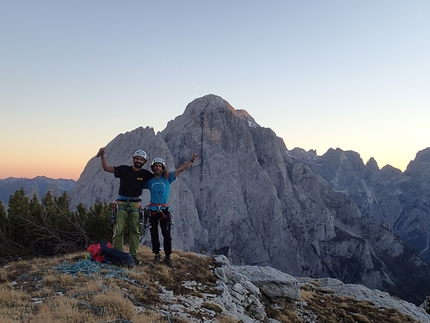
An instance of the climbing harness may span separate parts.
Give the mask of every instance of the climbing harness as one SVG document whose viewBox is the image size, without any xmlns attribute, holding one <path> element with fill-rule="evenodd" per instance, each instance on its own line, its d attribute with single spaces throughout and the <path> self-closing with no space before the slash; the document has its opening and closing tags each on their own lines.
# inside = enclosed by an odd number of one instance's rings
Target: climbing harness
<svg viewBox="0 0 430 323">
<path fill-rule="evenodd" d="M 120 210 L 124 210 L 128 212 L 128 213 L 132 211 L 138 211 L 140 215 L 140 222 L 141 220 L 141 208 L 140 204 L 141 200 L 140 198 L 119 198 L 113 202 L 112 207 L 110 218 L 110 225 L 113 227 L 116 222 L 119 209 Z M 136 203 L 138 204 L 133 204 Z"/>
<path fill-rule="evenodd" d="M 173 209 L 168 203 L 164 204 L 160 204 L 152 203 L 152 202 L 145 208 L 148 208 L 149 212 L 150 212 L 151 216 L 156 216 L 159 221 L 160 221 L 167 218 L 168 219 L 169 229 L 173 229 Z M 159 209 L 157 210 L 153 210 L 149 207 L 151 207 L 155 206 Z"/>
<path fill-rule="evenodd" d="M 156 216 L 158 219 L 160 221 L 166 218 L 167 218 L 167 214 L 164 212 L 162 211 L 167 211 L 168 214 L 169 210 L 168 207 L 169 209 L 168 203 L 166 204 L 162 204 L 150 203 L 149 206 L 152 207 L 154 206 L 158 208 L 158 210 L 155 210 L 155 211 L 151 209 L 151 216 Z"/>
<path fill-rule="evenodd" d="M 120 210 L 125 210 L 128 212 L 135 211 L 139 211 L 140 209 L 140 205 L 141 199 L 137 198 L 132 198 L 128 199 L 118 199 L 115 201 L 117 205 L 117 209 Z"/>
</svg>

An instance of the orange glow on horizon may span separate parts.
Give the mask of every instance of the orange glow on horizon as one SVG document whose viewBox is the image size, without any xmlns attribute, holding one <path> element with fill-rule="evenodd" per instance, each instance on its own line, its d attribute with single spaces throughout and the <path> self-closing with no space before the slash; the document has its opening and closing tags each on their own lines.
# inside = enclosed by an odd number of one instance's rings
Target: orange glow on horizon
<svg viewBox="0 0 430 323">
<path fill-rule="evenodd" d="M 40 163 L 33 163 L 29 166 L 20 164 L 10 165 L 3 165 L 0 170 L 0 179 L 5 179 L 10 177 L 17 178 L 25 178 L 32 179 L 39 176 L 43 176 L 54 179 L 71 179 L 77 181 L 83 171 L 84 166 L 80 166 L 84 163 L 67 163 L 67 164 L 63 162 L 54 164 L 44 164 Z"/>
<path fill-rule="evenodd" d="M 32 163 L 31 167 L 22 164 L 8 165 L 3 165 L 0 169 L 0 179 L 5 179 L 10 177 L 17 178 L 27 178 L 32 179 L 38 176 L 43 176 L 54 179 L 71 179 L 77 181 L 84 169 L 86 164 L 88 161 L 83 162 L 81 161 L 73 163 L 62 161 L 61 163 L 57 160 L 55 164 L 51 164 L 47 165 L 40 162 L 37 164 Z M 387 164 L 399 169 L 403 172 L 405 171 L 410 161 L 403 157 L 403 160 L 392 161 L 391 163 L 386 160 L 376 160 L 380 169 Z M 364 164 L 368 163 L 368 159 L 363 159 Z"/>
</svg>

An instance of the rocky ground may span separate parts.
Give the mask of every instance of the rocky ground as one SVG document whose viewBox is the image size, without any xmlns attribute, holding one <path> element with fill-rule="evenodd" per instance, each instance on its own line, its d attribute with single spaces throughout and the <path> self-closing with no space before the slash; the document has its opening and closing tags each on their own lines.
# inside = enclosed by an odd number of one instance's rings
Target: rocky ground
<svg viewBox="0 0 430 323">
<path fill-rule="evenodd" d="M 233 266 L 224 255 L 214 257 L 176 251 L 172 256 L 176 267 L 170 268 L 163 264 L 152 264 L 152 254 L 146 246 L 140 249 L 144 261 L 143 265 L 129 268 L 122 268 L 111 265 L 101 264 L 85 259 L 85 252 L 51 258 L 11 262 L 0 270 L 0 318 L 2 322 L 190 322 L 265 322 L 269 323 L 286 322 L 379 322 L 430 322 L 430 317 L 423 308 L 392 297 L 386 293 L 369 289 L 360 285 L 348 285 L 334 279 L 295 278 L 270 267 L 250 266 Z"/>
</svg>

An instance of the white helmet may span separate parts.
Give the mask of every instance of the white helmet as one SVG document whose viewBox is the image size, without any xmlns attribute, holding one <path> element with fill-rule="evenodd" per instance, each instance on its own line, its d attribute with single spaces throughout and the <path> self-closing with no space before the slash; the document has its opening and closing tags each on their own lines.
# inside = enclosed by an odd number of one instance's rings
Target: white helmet
<svg viewBox="0 0 430 323">
<path fill-rule="evenodd" d="M 165 167 L 165 163 L 163 159 L 158 157 L 156 158 L 154 158 L 151 164 L 151 167 L 155 165 L 154 164 L 158 163 L 162 164 L 163 168 Z"/>
<path fill-rule="evenodd" d="M 159 157 L 152 159 L 151 168 L 151 170 L 154 170 L 154 165 L 157 164 L 161 164 L 161 166 L 163 169 L 164 170 L 166 169 L 166 165 L 164 163 L 164 159 Z"/>
<path fill-rule="evenodd" d="M 147 159 L 147 155 L 145 151 L 143 150 L 138 150 L 133 154 L 133 158 L 136 157 L 141 157 L 145 159 L 146 161 Z"/>
</svg>

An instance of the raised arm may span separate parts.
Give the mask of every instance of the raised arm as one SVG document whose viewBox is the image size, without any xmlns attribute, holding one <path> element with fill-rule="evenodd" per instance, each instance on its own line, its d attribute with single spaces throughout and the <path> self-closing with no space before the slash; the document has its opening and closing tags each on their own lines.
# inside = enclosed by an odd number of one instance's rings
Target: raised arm
<svg viewBox="0 0 430 323">
<path fill-rule="evenodd" d="M 101 158 L 101 163 L 103 170 L 105 170 L 107 172 L 114 173 L 114 167 L 109 165 L 107 161 L 106 160 L 105 155 L 106 151 L 105 148 L 100 148 L 99 151 L 96 156 Z"/>
<path fill-rule="evenodd" d="M 179 177 L 177 176 L 185 170 L 188 169 L 197 158 L 198 157 L 197 154 L 193 154 L 193 155 L 190 160 L 187 161 L 183 164 L 177 169 L 174 172 L 175 177 Z"/>
</svg>

